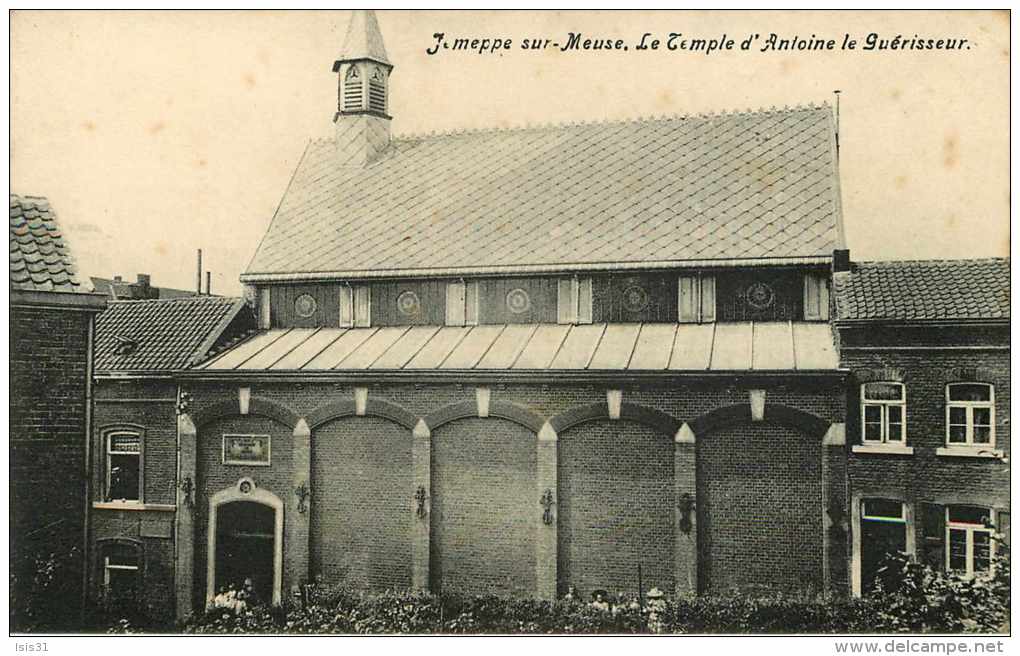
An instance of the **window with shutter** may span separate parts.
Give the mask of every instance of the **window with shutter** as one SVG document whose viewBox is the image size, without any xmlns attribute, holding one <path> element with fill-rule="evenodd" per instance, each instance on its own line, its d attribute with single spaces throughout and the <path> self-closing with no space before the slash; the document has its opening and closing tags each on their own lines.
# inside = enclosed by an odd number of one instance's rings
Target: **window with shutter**
<svg viewBox="0 0 1020 656">
<path fill-rule="evenodd" d="M 386 109 L 386 87 L 383 74 L 380 68 L 375 67 L 369 80 L 369 109 L 381 113 L 385 113 Z"/>
<path fill-rule="evenodd" d="M 701 292 L 700 307 L 700 322 L 714 322 L 716 317 L 716 288 L 714 276 L 702 276 L 700 288 Z"/>
<path fill-rule="evenodd" d="M 577 283 L 576 279 L 570 278 L 561 278 L 558 282 L 558 306 L 557 321 L 561 324 L 568 324 L 575 323 L 577 319 Z"/>
<path fill-rule="evenodd" d="M 592 278 L 588 277 L 579 278 L 578 293 L 578 310 L 577 323 L 582 324 L 591 324 L 593 320 L 593 299 Z"/>
<path fill-rule="evenodd" d="M 370 287 L 366 285 L 359 285 L 354 287 L 354 327 L 369 327 L 371 324 L 371 310 Z"/>
<path fill-rule="evenodd" d="M 269 329 L 271 326 L 271 306 L 270 289 L 268 287 L 259 289 L 259 300 L 258 323 L 260 329 Z"/>
<path fill-rule="evenodd" d="M 678 283 L 678 320 L 682 323 L 691 323 L 714 322 L 716 318 L 716 281 L 715 276 L 707 275 L 696 275 L 694 276 L 680 276 Z"/>
<path fill-rule="evenodd" d="M 1006 511 L 999 511 L 997 514 L 997 521 L 996 526 L 997 538 L 1002 541 L 1006 548 L 1008 553 L 1008 549 L 1011 545 L 1010 530 L 1010 513 Z"/>
<path fill-rule="evenodd" d="M 807 273 L 804 277 L 804 320 L 829 320 L 829 292 L 827 279 L 824 275 L 816 273 Z"/>
<path fill-rule="evenodd" d="M 465 281 L 461 281 L 448 282 L 446 292 L 446 325 L 451 326 L 461 326 L 465 325 L 466 317 L 466 286 Z"/>
<path fill-rule="evenodd" d="M 470 326 L 479 325 L 479 281 L 468 281 L 465 286 L 465 317 L 464 324 Z"/>
<path fill-rule="evenodd" d="M 354 292 L 352 286 L 344 284 L 340 288 L 339 311 L 340 315 L 339 322 L 340 327 L 354 327 Z"/>
</svg>

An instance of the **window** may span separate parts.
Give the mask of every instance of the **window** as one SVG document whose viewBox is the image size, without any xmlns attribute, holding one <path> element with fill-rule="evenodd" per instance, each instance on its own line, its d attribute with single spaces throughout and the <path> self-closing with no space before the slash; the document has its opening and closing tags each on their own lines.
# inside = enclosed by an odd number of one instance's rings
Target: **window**
<svg viewBox="0 0 1020 656">
<path fill-rule="evenodd" d="M 137 601 L 140 587 L 141 552 L 138 546 L 125 542 L 114 542 L 101 546 L 102 582 L 102 597 L 107 605 L 131 604 Z"/>
<path fill-rule="evenodd" d="M 888 555 L 906 551 L 906 538 L 907 522 L 903 502 L 883 499 L 863 499 L 861 510 L 861 582 L 864 591 L 870 591 L 881 578 L 883 562 Z"/>
<path fill-rule="evenodd" d="M 340 286 L 340 327 L 368 327 L 372 324 L 370 320 L 371 312 L 370 286 L 366 285 L 355 285 L 345 284 Z"/>
<path fill-rule="evenodd" d="M 678 287 L 678 321 L 684 323 L 693 323 L 714 322 L 716 317 L 716 288 L 714 276 L 700 275 L 696 276 L 680 276 Z"/>
<path fill-rule="evenodd" d="M 106 434 L 106 476 L 105 501 L 141 502 L 142 498 L 141 435 L 135 432 L 116 431 Z"/>
<path fill-rule="evenodd" d="M 905 443 L 905 388 L 903 384 L 892 382 L 875 382 L 863 384 L 861 389 L 862 409 L 862 442 L 867 443 Z"/>
<path fill-rule="evenodd" d="M 593 304 L 592 281 L 590 277 L 576 277 L 570 278 L 561 278 L 558 283 L 557 322 L 561 324 L 592 324 L 592 308 Z"/>
<path fill-rule="evenodd" d="M 804 320 L 829 320 L 829 290 L 827 277 L 818 273 L 809 273 L 804 275 Z"/>
<path fill-rule="evenodd" d="M 946 506 L 946 563 L 947 569 L 971 576 L 990 573 L 994 556 L 994 543 L 992 536 L 991 512 L 984 507 L 962 506 Z"/>
<path fill-rule="evenodd" d="M 946 389 L 946 404 L 947 446 L 957 445 L 994 447 L 994 391 L 992 385 L 977 383 L 949 384 Z"/>
<path fill-rule="evenodd" d="M 479 321 L 478 316 L 479 283 L 475 281 L 467 281 L 459 280 L 447 284 L 446 301 L 446 325 L 453 326 L 478 325 Z"/>
</svg>

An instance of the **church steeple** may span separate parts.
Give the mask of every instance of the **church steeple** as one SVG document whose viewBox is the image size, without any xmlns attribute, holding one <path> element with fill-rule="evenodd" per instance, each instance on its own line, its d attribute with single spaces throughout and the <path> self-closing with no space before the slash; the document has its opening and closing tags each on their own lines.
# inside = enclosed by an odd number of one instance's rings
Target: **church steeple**
<svg viewBox="0 0 1020 656">
<path fill-rule="evenodd" d="M 334 121 L 336 125 L 337 150 L 341 165 L 363 166 L 377 159 L 388 147 L 390 138 L 390 117 L 388 113 L 388 83 L 393 67 L 388 59 L 379 26 L 373 10 L 356 10 L 353 14 L 341 51 L 333 65 L 333 72 L 338 73 L 338 103 Z"/>
</svg>

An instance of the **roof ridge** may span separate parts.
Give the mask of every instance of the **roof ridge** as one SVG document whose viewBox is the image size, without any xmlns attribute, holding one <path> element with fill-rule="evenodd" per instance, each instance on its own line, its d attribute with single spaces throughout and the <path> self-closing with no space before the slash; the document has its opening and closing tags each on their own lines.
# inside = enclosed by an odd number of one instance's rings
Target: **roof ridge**
<svg viewBox="0 0 1020 656">
<path fill-rule="evenodd" d="M 684 120 L 695 120 L 710 121 L 720 119 L 730 119 L 749 116 L 815 111 L 829 108 L 828 102 L 788 105 L 778 108 L 774 105 L 767 109 L 762 107 L 757 109 L 731 110 L 725 109 L 694 113 L 650 114 L 618 119 L 595 118 L 589 119 L 573 119 L 556 122 L 525 123 L 511 126 L 486 126 L 474 128 L 451 128 L 444 131 L 412 132 L 396 134 L 392 137 L 392 141 L 409 141 L 430 138 L 444 138 L 510 132 L 538 131 L 597 125 L 617 125 Z M 332 142 L 333 138 L 320 138 L 312 141 Z"/>
<path fill-rule="evenodd" d="M 955 264 L 970 263 L 993 262 L 1009 262 L 1009 257 L 1001 257 L 989 256 L 991 257 L 969 258 L 938 258 L 895 260 L 875 260 L 855 261 L 853 265 L 880 265 L 897 266 L 917 264 Z"/>
<path fill-rule="evenodd" d="M 172 302 L 211 301 L 218 301 L 234 303 L 239 300 L 243 300 L 243 297 L 232 297 L 213 295 L 196 295 L 192 296 L 185 296 L 165 298 L 145 299 L 111 299 L 108 303 L 113 304 L 146 303 L 168 303 Z"/>
</svg>

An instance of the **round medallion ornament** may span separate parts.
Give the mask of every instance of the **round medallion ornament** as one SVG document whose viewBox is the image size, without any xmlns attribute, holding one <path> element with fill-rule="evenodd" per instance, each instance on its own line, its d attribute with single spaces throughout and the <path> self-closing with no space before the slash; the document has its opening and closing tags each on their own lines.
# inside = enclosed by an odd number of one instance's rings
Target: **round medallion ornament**
<svg viewBox="0 0 1020 656">
<path fill-rule="evenodd" d="M 649 295 L 645 289 L 638 285 L 634 285 L 625 289 L 623 293 L 623 307 L 629 312 L 640 312 L 646 309 L 649 303 Z"/>
<path fill-rule="evenodd" d="M 255 484 L 253 480 L 249 478 L 243 478 L 238 481 L 238 491 L 243 494 L 248 495 L 252 493 L 255 488 Z"/>
<path fill-rule="evenodd" d="M 506 304 L 508 309 L 515 314 L 521 314 L 530 310 L 530 299 L 526 291 L 520 288 L 516 288 L 507 293 L 506 299 Z"/>
<path fill-rule="evenodd" d="M 418 296 L 415 292 L 408 290 L 399 294 L 396 301 L 398 313 L 408 317 L 417 316 L 420 312 L 420 300 Z"/>
<path fill-rule="evenodd" d="M 772 288 L 767 284 L 763 282 L 754 282 L 745 290 L 745 298 L 748 304 L 754 308 L 760 310 L 768 309 L 773 303 L 775 299 L 775 294 Z"/>
<path fill-rule="evenodd" d="M 310 295 L 306 294 L 302 294 L 295 299 L 294 306 L 296 314 L 303 318 L 311 317 L 315 312 L 317 308 L 317 301 Z"/>
</svg>

